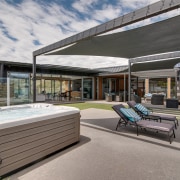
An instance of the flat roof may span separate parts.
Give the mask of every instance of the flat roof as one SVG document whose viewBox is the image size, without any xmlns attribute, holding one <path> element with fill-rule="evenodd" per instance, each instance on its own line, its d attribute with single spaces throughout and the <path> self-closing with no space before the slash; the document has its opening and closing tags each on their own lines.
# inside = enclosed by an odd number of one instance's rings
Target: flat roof
<svg viewBox="0 0 180 180">
<path fill-rule="evenodd" d="M 56 73 L 67 75 L 87 76 L 91 76 L 96 75 L 101 72 L 104 72 L 104 70 L 98 69 L 82 68 L 78 67 L 64 66 L 59 65 L 43 64 L 37 64 L 37 73 L 41 73 L 54 74 L 52 73 L 58 74 Z M 30 63 L 13 62 L 11 61 L 0 61 L 0 64 L 2 64 L 6 65 L 8 69 L 13 70 L 19 70 L 17 71 L 25 70 L 29 69 L 29 72 L 32 72 L 32 64 Z M 28 69 L 23 69 L 26 68 Z"/>
</svg>

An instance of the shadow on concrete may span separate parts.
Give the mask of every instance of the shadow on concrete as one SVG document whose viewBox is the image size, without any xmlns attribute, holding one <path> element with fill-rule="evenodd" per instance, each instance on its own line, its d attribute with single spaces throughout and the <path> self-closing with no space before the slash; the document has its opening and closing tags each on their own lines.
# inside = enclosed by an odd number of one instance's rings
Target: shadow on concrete
<svg viewBox="0 0 180 180">
<path fill-rule="evenodd" d="M 174 146 L 173 143 L 174 142 L 180 143 L 180 138 L 179 127 L 176 131 L 175 129 L 176 138 L 174 139 L 172 139 L 172 144 L 169 143 L 169 141 L 168 137 L 166 133 L 160 132 L 158 133 L 152 130 L 143 130 L 139 131 L 139 136 L 136 135 L 136 127 L 129 126 L 123 127 L 119 127 L 117 131 L 116 132 L 116 127 L 119 120 L 118 118 L 114 118 L 110 119 L 109 118 L 105 118 L 103 119 L 81 119 L 81 126 L 84 126 L 96 129 L 102 131 L 119 135 L 129 138 L 157 145 L 172 149 L 180 151 L 180 146 Z M 150 138 L 156 139 L 156 141 L 151 140 Z M 145 139 L 143 136 L 150 137 Z M 157 140 L 160 140 L 158 143 Z M 166 143 L 167 141 L 167 144 L 163 144 Z M 162 144 L 161 142 L 162 140 Z"/>
</svg>

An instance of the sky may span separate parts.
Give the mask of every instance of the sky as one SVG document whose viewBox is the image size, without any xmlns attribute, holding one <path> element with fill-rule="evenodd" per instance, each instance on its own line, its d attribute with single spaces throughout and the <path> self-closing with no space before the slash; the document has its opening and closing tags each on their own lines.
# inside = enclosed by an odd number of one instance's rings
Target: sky
<svg viewBox="0 0 180 180">
<path fill-rule="evenodd" d="M 157 0 L 0 0 L 0 61 L 11 61 L 28 63 L 32 63 L 32 52 L 50 44 L 56 42 L 85 30 L 93 27 L 113 19 L 150 4 L 159 1 Z M 125 59 L 109 57 L 81 56 L 37 56 L 37 64 L 53 64 L 78 67 L 91 68 L 109 67 L 123 65 L 127 65 L 127 60 Z M 179 14 L 179 10 L 164 14 L 159 17 L 148 19 L 118 30 L 119 31 L 128 30 L 126 29 L 134 28 L 152 23 L 158 20 L 173 16 Z"/>
</svg>

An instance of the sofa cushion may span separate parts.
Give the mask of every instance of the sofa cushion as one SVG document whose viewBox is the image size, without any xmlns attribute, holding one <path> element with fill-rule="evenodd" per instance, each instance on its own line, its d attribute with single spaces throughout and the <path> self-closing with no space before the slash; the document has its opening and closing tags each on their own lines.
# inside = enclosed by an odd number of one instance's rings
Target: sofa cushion
<svg viewBox="0 0 180 180">
<path fill-rule="evenodd" d="M 150 113 L 148 109 L 141 104 L 137 104 L 136 103 L 135 108 L 143 114 L 145 115 L 149 115 L 149 113 Z"/>
<path fill-rule="evenodd" d="M 141 118 L 133 109 L 129 108 L 120 108 L 120 110 L 124 116 L 128 118 L 128 121 L 129 119 L 132 123 L 133 122 L 141 120 Z"/>
</svg>

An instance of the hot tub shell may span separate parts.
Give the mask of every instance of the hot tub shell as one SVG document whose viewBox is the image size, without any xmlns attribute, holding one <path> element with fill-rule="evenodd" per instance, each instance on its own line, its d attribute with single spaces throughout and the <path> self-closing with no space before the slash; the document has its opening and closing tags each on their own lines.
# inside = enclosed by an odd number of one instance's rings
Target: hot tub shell
<svg viewBox="0 0 180 180">
<path fill-rule="evenodd" d="M 4 175 L 26 165 L 61 149 L 74 143 L 79 141 L 80 133 L 80 111 L 74 108 L 68 109 L 68 113 L 66 112 L 57 114 L 53 116 L 43 116 L 30 119 L 29 118 L 25 121 L 20 121 L 16 123 L 9 123 L 0 125 L 0 176 Z"/>
</svg>

